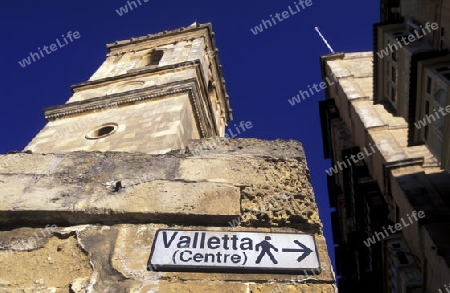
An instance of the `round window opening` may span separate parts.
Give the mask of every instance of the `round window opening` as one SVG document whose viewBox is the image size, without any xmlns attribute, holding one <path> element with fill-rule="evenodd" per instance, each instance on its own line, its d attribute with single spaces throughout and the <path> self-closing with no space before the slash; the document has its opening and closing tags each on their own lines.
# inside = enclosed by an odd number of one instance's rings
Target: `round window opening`
<svg viewBox="0 0 450 293">
<path fill-rule="evenodd" d="M 101 126 L 94 129 L 89 132 L 85 137 L 88 139 L 97 139 L 102 138 L 108 136 L 112 134 L 117 130 L 118 126 L 115 124 L 107 124 L 102 126 Z"/>
</svg>

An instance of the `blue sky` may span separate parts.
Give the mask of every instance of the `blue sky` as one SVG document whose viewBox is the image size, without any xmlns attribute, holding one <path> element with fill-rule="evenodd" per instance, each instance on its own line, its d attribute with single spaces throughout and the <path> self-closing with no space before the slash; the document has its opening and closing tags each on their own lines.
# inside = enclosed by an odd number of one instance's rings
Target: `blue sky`
<svg viewBox="0 0 450 293">
<path fill-rule="evenodd" d="M 119 16 L 116 10 L 128 4 L 125 0 L 24 1 L 3 1 L 0 5 L 0 20 L 2 68 L 2 76 L 0 80 L 3 112 L 0 116 L 0 153 L 23 149 L 45 124 L 43 108 L 64 103 L 71 96 L 70 85 L 86 81 L 102 63 L 105 58 L 107 43 L 189 25 L 195 21 L 201 23 L 212 22 L 234 117 L 232 124 L 250 120 L 253 127 L 239 136 L 266 139 L 294 139 L 302 142 L 306 152 L 314 189 L 330 251 L 333 256 L 330 220 L 325 169 L 330 168 L 330 161 L 324 161 L 318 107 L 318 101 L 324 99 L 324 90 L 293 106 L 287 100 L 321 81 L 319 56 L 330 53 L 314 29 L 318 26 L 336 52 L 372 51 L 372 24 L 379 21 L 380 2 L 373 0 L 311 0 L 311 5 L 297 11 L 293 0 L 267 1 L 246 0 L 214 1 L 199 0 L 183 1 L 141 1 L 141 6 Z M 49 45 L 69 31 L 79 31 L 80 38 L 23 68 L 18 63 L 32 52 Z M 255 35 L 250 30 L 276 14 L 289 10 L 289 5 L 296 14 L 289 13 L 289 17 Z"/>
</svg>

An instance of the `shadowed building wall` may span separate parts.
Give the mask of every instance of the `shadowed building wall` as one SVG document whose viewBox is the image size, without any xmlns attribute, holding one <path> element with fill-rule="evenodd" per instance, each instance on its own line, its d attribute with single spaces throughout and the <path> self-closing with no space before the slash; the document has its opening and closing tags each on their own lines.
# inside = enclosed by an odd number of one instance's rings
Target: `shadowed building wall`
<svg viewBox="0 0 450 293">
<path fill-rule="evenodd" d="M 344 162 L 362 150 L 374 145 L 380 146 L 376 152 L 344 168 L 335 168 L 336 172 L 330 172 L 328 183 L 331 203 L 336 209 L 332 216 L 336 253 L 337 273 L 342 277 L 339 283 L 339 289 L 345 292 L 354 289 L 370 292 L 442 292 L 450 281 L 450 249 L 449 245 L 450 181 L 449 167 L 450 135 L 450 115 L 435 115 L 439 108 L 450 106 L 450 81 L 449 36 L 446 31 L 449 26 L 450 1 L 381 1 L 382 21 L 374 25 L 374 52 L 354 53 L 339 53 L 320 57 L 323 78 L 336 77 L 337 82 L 327 89 L 325 101 L 320 102 L 320 109 L 324 142 L 325 157 L 332 159 L 332 165 Z M 404 38 L 415 39 L 407 45 L 399 44 Z M 412 214 L 422 212 L 423 217 L 411 220 Z M 439 29 L 425 29 L 433 23 Z M 401 229 L 388 230 L 398 224 Z"/>
</svg>

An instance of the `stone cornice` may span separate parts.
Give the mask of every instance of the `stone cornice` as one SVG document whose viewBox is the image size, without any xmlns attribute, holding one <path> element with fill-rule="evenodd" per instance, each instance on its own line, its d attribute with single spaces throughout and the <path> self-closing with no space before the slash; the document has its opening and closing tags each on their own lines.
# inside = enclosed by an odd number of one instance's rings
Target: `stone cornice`
<svg viewBox="0 0 450 293">
<path fill-rule="evenodd" d="M 137 37 L 132 38 L 127 40 L 117 41 L 113 43 L 107 44 L 107 47 L 110 52 L 114 49 L 123 47 L 143 42 L 157 39 L 162 38 L 173 38 L 180 35 L 185 35 L 189 32 L 194 32 L 204 30 L 212 37 L 215 35 L 212 31 L 212 27 L 211 23 L 207 23 L 203 24 L 194 23 L 190 26 L 185 28 L 185 27 L 180 28 L 168 31 L 165 31 L 154 34 L 149 34 L 145 36 Z"/>
<path fill-rule="evenodd" d="M 72 92 L 74 93 L 87 87 L 115 81 L 122 79 L 129 78 L 142 75 L 142 74 L 153 73 L 157 73 L 162 71 L 171 70 L 175 70 L 178 68 L 185 68 L 190 65 L 200 65 L 200 60 L 192 60 L 194 61 L 189 61 L 163 66 L 147 68 L 143 68 L 138 70 L 132 70 L 129 72 L 121 75 L 108 77 L 100 79 L 92 80 L 72 85 L 71 86 Z"/>
<path fill-rule="evenodd" d="M 213 115 L 207 101 L 206 93 L 202 93 L 201 88 L 196 78 L 169 83 L 162 85 L 120 93 L 90 99 L 56 106 L 45 109 L 45 118 L 48 120 L 60 119 L 68 116 L 77 115 L 83 113 L 94 112 L 98 110 L 119 106 L 124 106 L 138 103 L 146 101 L 160 99 L 182 93 L 187 93 L 189 97 L 190 102 L 197 125 L 202 138 L 217 135 L 217 128 L 209 123 L 213 119 L 207 118 Z"/>
</svg>

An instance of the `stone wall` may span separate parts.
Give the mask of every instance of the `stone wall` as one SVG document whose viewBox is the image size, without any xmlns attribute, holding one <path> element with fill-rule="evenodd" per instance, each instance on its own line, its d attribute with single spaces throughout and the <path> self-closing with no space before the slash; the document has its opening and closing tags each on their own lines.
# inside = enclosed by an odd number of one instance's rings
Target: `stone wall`
<svg viewBox="0 0 450 293">
<path fill-rule="evenodd" d="M 0 292 L 111 292 L 335 292 L 334 277 L 330 263 L 302 146 L 294 141 L 210 138 L 205 140 L 191 141 L 186 149 L 162 155 L 116 152 L 77 152 L 61 154 L 38 154 L 16 153 L 2 156 L 0 162 L 0 257 L 2 265 L 0 272 Z M 193 230 L 282 232 L 314 234 L 322 272 L 316 274 L 268 274 L 177 272 L 159 272 L 148 270 L 147 265 L 156 230 L 165 228 Z"/>
<path fill-rule="evenodd" d="M 103 151 L 143 152 L 148 153 L 164 153 L 174 149 L 183 149 L 188 138 L 200 138 L 195 119 L 191 110 L 191 103 L 186 92 L 150 102 L 124 106 L 106 106 L 93 112 L 89 112 L 50 121 L 29 144 L 25 149 L 40 153 L 51 152 L 56 153 L 74 151 L 88 151 L 92 150 Z M 117 130 L 112 134 L 103 138 L 95 139 L 86 139 L 85 137 L 92 129 L 111 123 L 117 125 Z"/>
</svg>

